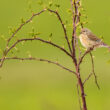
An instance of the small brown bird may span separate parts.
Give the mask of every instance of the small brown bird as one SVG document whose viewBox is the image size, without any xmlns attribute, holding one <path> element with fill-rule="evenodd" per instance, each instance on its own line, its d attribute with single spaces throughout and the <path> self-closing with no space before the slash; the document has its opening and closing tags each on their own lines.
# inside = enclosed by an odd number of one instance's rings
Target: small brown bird
<svg viewBox="0 0 110 110">
<path fill-rule="evenodd" d="M 86 48 L 88 49 L 92 48 L 105 47 L 110 49 L 110 46 L 109 46 L 106 44 L 100 39 L 92 33 L 89 29 L 85 28 L 84 27 L 81 31 L 81 33 L 79 37 L 80 39 L 81 44 Z"/>
</svg>

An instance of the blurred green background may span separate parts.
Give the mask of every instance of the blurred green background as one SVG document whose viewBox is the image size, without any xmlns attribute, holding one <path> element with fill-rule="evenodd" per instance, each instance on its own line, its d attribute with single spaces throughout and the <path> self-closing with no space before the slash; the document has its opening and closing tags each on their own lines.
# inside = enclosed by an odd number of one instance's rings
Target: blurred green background
<svg viewBox="0 0 110 110">
<path fill-rule="evenodd" d="M 18 61 L 6 61 L 4 65 L 0 70 L 0 74 L 1 78 L 0 83 L 0 109 L 3 110 L 79 110 L 78 97 L 76 87 L 76 79 L 73 74 L 67 72 L 51 64 L 33 61 L 26 61 L 22 62 Z M 110 66 L 109 62 L 110 58 L 110 53 L 107 52 L 107 49 L 103 48 L 93 52 L 94 56 L 95 64 L 95 70 L 98 77 L 98 81 L 101 89 L 99 91 L 94 82 L 94 76 L 86 83 L 85 88 L 88 110 L 110 110 L 109 102 L 110 104 Z M 31 9 L 35 12 L 39 12 L 42 8 L 37 4 L 40 0 L 29 0 L 31 1 L 23 0 L 0 0 L 0 35 L 1 33 L 0 42 L 0 47 L 2 51 L 5 45 L 4 35 L 7 39 L 10 35 L 9 29 L 11 25 L 13 27 L 17 27 L 20 23 L 20 18 L 28 19 L 32 14 L 30 11 Z M 110 8 L 109 3 L 110 5 L 110 0 L 103 1 L 99 0 L 83 0 L 83 6 L 86 11 L 84 12 L 88 15 L 88 19 L 89 23 L 86 26 L 92 30 L 97 36 L 103 36 L 105 42 L 110 45 Z M 35 18 L 32 23 L 30 23 L 23 28 L 17 35 L 15 39 L 20 38 L 26 38 L 30 37 L 29 34 L 34 27 L 35 32 L 41 32 L 40 37 L 44 39 L 48 40 L 51 33 L 53 33 L 52 41 L 53 41 L 66 48 L 63 31 L 59 22 L 55 16 L 50 14 L 46 12 L 40 16 Z M 61 64 L 65 65 L 70 68 L 74 67 L 73 66 L 71 59 L 57 49 L 47 45 L 36 41 L 32 42 L 28 42 L 23 45 L 21 44 L 17 45 L 17 49 L 13 49 L 13 53 L 11 52 L 8 56 L 20 56 L 25 57 L 29 55 L 36 56 L 42 58 L 47 58 L 52 60 L 61 62 Z M 70 7 L 70 0 L 53 0 L 53 3 L 61 5 L 59 11 L 64 21 L 69 20 L 68 22 L 71 23 L 71 16 L 66 12 Z M 91 71 L 91 67 L 90 56 L 88 55 L 85 59 L 81 67 L 82 79 L 86 78 Z M 68 23 L 67 28 L 69 37 L 71 37 L 71 27 Z M 44 1 L 48 5 L 49 0 Z"/>
</svg>

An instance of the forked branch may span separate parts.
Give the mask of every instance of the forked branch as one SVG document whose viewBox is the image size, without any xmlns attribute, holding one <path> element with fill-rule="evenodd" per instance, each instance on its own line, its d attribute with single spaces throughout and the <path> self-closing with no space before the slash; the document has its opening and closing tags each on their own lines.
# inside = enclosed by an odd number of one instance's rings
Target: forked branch
<svg viewBox="0 0 110 110">
<path fill-rule="evenodd" d="M 94 68 L 94 62 L 92 53 L 90 52 L 91 61 L 92 65 L 92 71 L 84 81 L 83 84 L 84 84 L 90 79 L 92 75 L 94 75 L 95 81 L 95 83 L 99 90 L 100 88 L 100 87 L 98 83 L 96 74 Z"/>
<path fill-rule="evenodd" d="M 43 10 L 39 12 L 34 14 L 34 12 L 32 15 L 29 19 L 20 25 L 12 35 L 12 37 L 11 35 L 7 42 L 7 48 L 9 44 L 9 43 L 13 37 L 18 33 L 16 32 L 19 32 L 23 27 L 25 25 L 32 21 L 34 17 L 39 15 L 43 13 L 43 12 L 47 10 L 43 9 Z"/>
<path fill-rule="evenodd" d="M 98 83 L 96 74 L 95 73 L 94 66 L 94 62 L 93 57 L 91 51 L 90 53 L 92 65 L 92 72 L 94 76 L 96 85 L 98 88 L 99 90 L 100 88 L 100 87 Z"/>
<path fill-rule="evenodd" d="M 69 40 L 67 35 L 67 31 L 61 18 L 61 17 L 57 11 L 54 11 L 50 9 L 47 10 L 50 12 L 56 14 L 62 26 L 65 36 L 66 42 L 67 40 L 68 47 L 71 53 L 72 53 L 71 44 L 70 46 Z"/>
<path fill-rule="evenodd" d="M 15 47 L 17 47 L 15 46 L 21 42 L 26 41 L 24 42 L 29 41 L 36 41 L 37 40 L 42 42 L 53 46 L 59 49 L 65 53 L 69 56 L 72 57 L 71 54 L 70 54 L 63 48 L 58 45 L 53 43 L 49 41 L 47 41 L 37 37 L 38 38 L 34 37 L 35 38 L 26 38 L 18 40 L 9 48 L 5 49 L 3 57 L 2 57 L 0 66 L 1 68 L 4 62 L 5 58 L 11 50 Z"/>
<path fill-rule="evenodd" d="M 52 13 L 56 14 L 61 24 L 64 31 L 65 37 L 66 40 L 70 51 L 72 54 L 71 46 L 69 42 L 66 29 L 60 15 L 58 12 L 50 9 L 43 9 L 43 10 L 39 12 L 34 14 L 34 12 L 30 18 L 19 26 L 12 35 L 13 36 L 9 36 L 11 37 L 7 40 L 7 49 L 9 44 L 9 43 L 14 36 L 23 28 L 23 26 L 27 24 L 32 21 L 34 17 L 39 15 L 46 11 L 47 10 Z"/>
<path fill-rule="evenodd" d="M 82 63 L 82 62 L 85 56 L 93 50 L 93 48 L 88 49 L 84 54 L 83 54 L 79 60 L 78 66 L 79 65 Z"/>
</svg>

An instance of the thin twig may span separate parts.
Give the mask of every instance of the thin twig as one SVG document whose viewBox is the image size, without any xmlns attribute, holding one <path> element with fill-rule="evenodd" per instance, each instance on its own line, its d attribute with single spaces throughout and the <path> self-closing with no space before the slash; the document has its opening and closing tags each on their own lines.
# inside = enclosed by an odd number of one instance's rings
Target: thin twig
<svg viewBox="0 0 110 110">
<path fill-rule="evenodd" d="M 79 61 L 78 66 L 81 64 L 85 56 L 92 51 L 95 47 L 99 46 L 99 44 L 97 44 L 92 47 L 88 49 L 86 49 L 88 50 L 84 52 L 86 53 L 84 53 Z"/>
<path fill-rule="evenodd" d="M 12 35 L 8 40 L 7 43 L 7 48 L 8 46 L 10 41 L 17 33 L 17 32 L 21 30 L 23 26 L 32 21 L 34 17 L 39 15 L 43 13 L 43 12 L 47 10 L 44 9 L 43 10 L 37 13 L 33 14 L 32 15 L 28 20 L 20 25 Z"/>
<path fill-rule="evenodd" d="M 53 43 L 49 41 L 47 41 L 37 37 L 33 37 L 35 38 L 26 38 L 18 40 L 6 51 L 8 52 L 13 48 L 19 43 L 23 41 L 31 41 L 38 40 L 45 43 L 49 44 L 55 47 L 56 47 L 64 52 L 69 56 L 71 57 L 71 54 L 70 54 L 63 48 L 58 45 Z"/>
<path fill-rule="evenodd" d="M 70 0 L 71 4 L 71 9 L 74 16 L 74 9 L 73 4 L 73 0 Z"/>
<path fill-rule="evenodd" d="M 94 75 L 96 85 L 98 88 L 99 90 L 100 88 L 100 87 L 98 83 L 96 74 L 95 73 L 94 66 L 94 62 L 93 57 L 91 51 L 90 53 L 92 65 L 92 71 Z"/>
<path fill-rule="evenodd" d="M 77 29 L 76 23 L 77 15 L 76 17 L 77 13 L 76 10 L 77 6 L 76 8 L 76 4 L 75 0 L 74 1 L 73 3 L 73 0 L 70 0 L 71 4 L 71 8 L 73 16 L 73 26 L 72 39 L 72 51 L 73 61 L 75 65 L 75 67 L 77 67 L 77 63 L 76 52 L 76 27 Z M 74 6 L 73 7 L 73 5 L 74 5 Z M 75 11 L 74 12 L 74 10 L 75 10 Z"/>
<path fill-rule="evenodd" d="M 58 12 L 50 9 L 47 10 L 50 12 L 56 14 L 61 24 L 64 31 L 65 37 L 66 40 L 70 51 L 72 54 L 71 46 L 69 42 L 68 36 L 67 35 L 67 31 L 61 18 L 61 17 Z"/>
<path fill-rule="evenodd" d="M 72 48 L 73 53 L 73 57 L 75 59 L 73 59 L 76 66 L 77 64 L 77 60 L 75 50 L 77 42 L 78 44 L 77 40 L 76 31 L 77 27 L 77 23 L 81 22 L 80 21 L 80 15 L 78 10 L 80 3 L 79 5 L 80 0 L 76 1 L 77 0 L 74 0 L 74 3 L 73 0 L 69 0 L 71 1 L 71 8 L 73 15 L 73 26 L 72 39 L 72 44 L 73 50 Z M 77 45 L 78 47 L 79 48 L 79 45 Z M 81 50 L 79 50 L 79 51 L 80 51 Z"/>
<path fill-rule="evenodd" d="M 73 53 L 74 55 L 74 49 L 76 46 L 75 47 L 76 43 L 76 30 L 77 26 L 75 25 L 80 21 L 78 20 L 79 18 L 78 12 L 79 14 L 78 9 L 78 7 L 76 1 L 74 0 L 74 2 L 71 0 L 72 9 L 73 17 L 73 27 L 72 40 Z M 74 4 L 74 9 L 73 7 Z M 74 12 L 74 10 L 75 10 L 75 11 Z"/>
<path fill-rule="evenodd" d="M 92 65 L 92 73 L 90 74 L 89 75 L 85 80 L 83 83 L 84 84 L 88 79 L 89 81 L 89 79 L 92 75 L 93 74 L 94 74 L 95 80 L 96 86 L 97 84 L 98 89 L 100 89 L 99 85 L 97 81 L 97 77 L 94 70 L 94 64 L 93 57 L 91 52 L 94 48 L 95 47 L 88 49 L 83 55 L 79 61 L 78 65 L 80 65 L 82 62 L 85 56 L 89 53 L 90 53 Z"/>
<path fill-rule="evenodd" d="M 82 62 L 85 56 L 93 50 L 93 48 L 91 48 L 87 50 L 82 56 L 79 61 L 78 65 L 80 65 Z"/>
<path fill-rule="evenodd" d="M 83 85 L 88 81 L 93 74 L 94 73 L 90 73 L 86 79 L 84 80 Z"/>
<path fill-rule="evenodd" d="M 70 54 L 63 48 L 58 45 L 55 44 L 49 41 L 47 41 L 37 37 L 38 38 L 35 37 L 33 38 L 26 38 L 18 40 L 9 48 L 7 49 L 5 49 L 4 54 L 1 61 L 0 67 L 2 67 L 2 66 L 4 62 L 5 58 L 9 52 L 11 50 L 19 43 L 25 41 L 31 41 L 38 40 L 45 43 L 49 44 L 59 49 L 64 52 L 69 56 L 72 57 L 71 54 Z"/>
<path fill-rule="evenodd" d="M 47 10 L 51 12 L 56 14 L 59 20 L 62 25 L 62 27 L 64 31 L 65 37 L 67 41 L 70 52 L 72 53 L 71 47 L 69 42 L 67 34 L 66 29 L 62 20 L 58 12 L 50 9 L 44 9 L 38 13 L 33 14 L 26 22 L 21 24 L 12 35 L 8 40 L 7 43 L 7 48 L 9 44 L 9 43 L 13 37 L 17 34 L 17 32 L 21 30 L 24 25 L 32 21 L 34 17 L 39 15 L 45 11 Z"/>
<path fill-rule="evenodd" d="M 23 60 L 21 61 L 28 60 L 35 60 L 39 61 L 46 62 L 57 65 L 58 66 L 65 70 L 66 70 L 76 75 L 76 72 L 73 71 L 62 65 L 57 62 L 52 61 L 45 59 L 38 58 L 32 57 L 26 58 L 12 57 L 5 57 L 5 60 Z M 2 60 L 1 58 L 0 61 Z"/>
</svg>

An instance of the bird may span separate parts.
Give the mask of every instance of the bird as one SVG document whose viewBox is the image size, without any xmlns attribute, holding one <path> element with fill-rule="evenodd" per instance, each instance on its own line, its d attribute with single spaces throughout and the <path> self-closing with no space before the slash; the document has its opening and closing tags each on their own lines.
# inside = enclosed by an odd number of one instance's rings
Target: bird
<svg viewBox="0 0 110 110">
<path fill-rule="evenodd" d="M 79 36 L 80 41 L 81 43 L 87 50 L 92 48 L 92 49 L 96 48 L 105 47 L 109 49 L 110 51 L 110 46 L 103 42 L 102 39 L 99 38 L 91 32 L 92 31 L 87 28 L 83 28 L 82 27 L 81 32 Z"/>
</svg>

